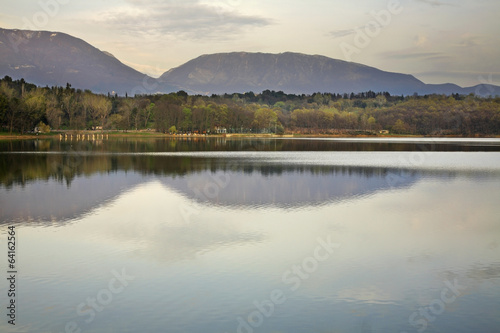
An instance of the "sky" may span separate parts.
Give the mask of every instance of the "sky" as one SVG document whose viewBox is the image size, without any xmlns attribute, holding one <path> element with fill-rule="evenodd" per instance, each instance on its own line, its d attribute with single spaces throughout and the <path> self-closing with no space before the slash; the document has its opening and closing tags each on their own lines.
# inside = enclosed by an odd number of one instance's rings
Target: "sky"
<svg viewBox="0 0 500 333">
<path fill-rule="evenodd" d="M 293 52 L 316 54 L 375 67 L 387 71 L 411 74 L 426 83 L 455 83 L 465 87 L 483 83 L 500 85 L 500 0 L 457 1 L 449 0 L 266 0 L 88 0 L 84 1 L 68 0 L 1 0 L 0 27 L 8 29 L 46 30 L 66 33 L 82 39 L 100 49 L 111 53 L 124 63 L 142 72 L 157 77 L 166 71 L 204 54 L 239 51 L 272 53 Z"/>
</svg>

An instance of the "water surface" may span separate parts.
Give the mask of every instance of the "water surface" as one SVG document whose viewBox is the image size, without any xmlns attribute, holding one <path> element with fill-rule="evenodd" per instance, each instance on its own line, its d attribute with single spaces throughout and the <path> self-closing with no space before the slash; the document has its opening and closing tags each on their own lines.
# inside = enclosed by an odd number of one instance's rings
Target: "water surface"
<svg viewBox="0 0 500 333">
<path fill-rule="evenodd" d="M 0 330 L 18 332 L 62 332 L 74 326 L 84 332 L 446 332 L 492 332 L 500 330 L 500 205 L 500 140 L 403 139 L 391 140 L 323 140 L 125 139 L 74 141 L 47 140 L 0 142 L 0 190 L 2 239 L 5 243 L 7 225 L 15 225 L 18 233 L 19 296 L 16 330 L 2 320 Z M 6 295 L 7 285 L 2 283 L 0 293 Z M 121 285 L 116 276 L 128 276 Z"/>
</svg>

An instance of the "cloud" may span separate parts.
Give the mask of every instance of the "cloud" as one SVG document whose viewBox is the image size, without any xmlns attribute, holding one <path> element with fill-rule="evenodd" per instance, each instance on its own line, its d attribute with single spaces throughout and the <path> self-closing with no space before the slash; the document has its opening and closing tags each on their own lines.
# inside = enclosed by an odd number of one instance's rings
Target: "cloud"
<svg viewBox="0 0 500 333">
<path fill-rule="evenodd" d="M 358 27 L 351 29 L 341 29 L 330 31 L 327 35 L 334 38 L 341 38 L 347 36 L 352 35 L 357 33 L 357 31 L 361 30 L 377 28 L 383 28 L 383 27 L 380 23 L 373 21 L 371 21 L 362 27 Z"/>
<path fill-rule="evenodd" d="M 414 44 L 419 47 L 423 47 L 428 41 L 429 40 L 427 36 L 421 35 L 417 35 L 415 38 L 415 42 Z"/>
<path fill-rule="evenodd" d="M 335 30 L 328 33 L 328 35 L 334 38 L 339 38 L 351 35 L 356 33 L 356 30 L 354 29 L 343 29 L 339 30 Z"/>
<path fill-rule="evenodd" d="M 138 37 L 174 37 L 179 39 L 200 40 L 230 40 L 252 28 L 266 26 L 272 24 L 271 20 L 257 16 L 242 15 L 237 12 L 237 7 L 223 4 L 203 4 L 196 0 L 178 1 L 174 0 L 168 1 L 146 0 L 128 0 L 126 6 L 99 13 L 95 18 L 96 22 L 113 30 L 117 30 L 127 35 Z"/>
<path fill-rule="evenodd" d="M 415 1 L 423 3 L 430 5 L 434 7 L 447 6 L 457 6 L 454 4 L 442 2 L 438 0 L 415 0 Z"/>
<path fill-rule="evenodd" d="M 435 60 L 439 59 L 450 58 L 450 57 L 440 52 L 427 52 L 405 51 L 400 51 L 398 52 L 385 52 L 380 54 L 384 57 L 390 59 L 409 60 L 413 59 L 424 60 Z"/>
<path fill-rule="evenodd" d="M 459 42 L 454 46 L 463 47 L 475 47 L 479 45 L 480 43 L 479 44 L 480 37 L 467 33 L 468 34 L 464 34 L 461 36 Z"/>
</svg>

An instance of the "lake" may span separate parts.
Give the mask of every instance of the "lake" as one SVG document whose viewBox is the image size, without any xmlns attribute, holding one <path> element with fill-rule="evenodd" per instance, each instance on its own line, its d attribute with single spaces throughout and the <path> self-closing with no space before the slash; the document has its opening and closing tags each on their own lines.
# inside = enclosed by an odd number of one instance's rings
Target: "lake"
<svg viewBox="0 0 500 333">
<path fill-rule="evenodd" d="M 0 327 L 1 332 L 183 332 L 217 333 L 442 332 L 498 332 L 500 328 L 500 139 L 339 139 L 103 138 L 96 140 L 48 140 L 0 141 L 0 221 L 3 272 L 8 279 L 7 240 L 9 230 L 15 230 L 15 326 L 8 323 L 9 281 L 5 277 L 0 285 L 3 312 Z"/>
</svg>

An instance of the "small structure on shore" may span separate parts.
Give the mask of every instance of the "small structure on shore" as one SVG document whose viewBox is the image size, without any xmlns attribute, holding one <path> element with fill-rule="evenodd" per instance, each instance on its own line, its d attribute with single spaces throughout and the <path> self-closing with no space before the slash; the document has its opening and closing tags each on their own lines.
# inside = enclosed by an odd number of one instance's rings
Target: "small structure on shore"
<svg viewBox="0 0 500 333">
<path fill-rule="evenodd" d="M 70 141 L 74 139 L 78 141 L 88 140 L 91 141 L 95 141 L 100 140 L 109 139 L 109 134 L 97 133 L 59 133 L 59 140 Z"/>
</svg>

